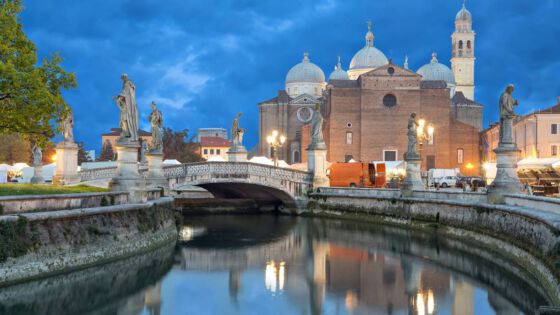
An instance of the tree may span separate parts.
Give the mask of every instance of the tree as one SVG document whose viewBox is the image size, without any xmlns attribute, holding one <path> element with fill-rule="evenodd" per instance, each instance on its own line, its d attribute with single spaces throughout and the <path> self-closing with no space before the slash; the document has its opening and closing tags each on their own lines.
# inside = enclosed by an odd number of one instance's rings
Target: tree
<svg viewBox="0 0 560 315">
<path fill-rule="evenodd" d="M 85 150 L 83 142 L 77 142 L 78 148 L 78 165 L 80 165 L 85 162 L 90 162 L 91 160 L 89 156 Z M 112 152 L 112 149 L 111 150 Z"/>
<path fill-rule="evenodd" d="M 0 163 L 6 163 L 12 165 L 19 162 L 29 163 L 31 156 L 31 146 L 29 141 L 24 139 L 20 134 L 14 133 L 12 134 L 0 135 Z"/>
<path fill-rule="evenodd" d="M 62 90 L 68 90 L 77 86 L 75 74 L 66 72 L 60 66 L 62 59 L 58 53 L 44 59 L 41 64 L 37 65 L 37 55 L 36 48 L 33 42 L 27 38 L 22 29 L 21 20 L 19 16 L 23 9 L 21 0 L 0 0 L 0 134 L 7 134 L 18 133 L 26 139 L 30 140 L 42 147 L 59 131 L 59 121 L 65 118 L 69 108 L 62 95 Z"/>
<path fill-rule="evenodd" d="M 196 162 L 202 161 L 204 160 L 196 151 L 198 144 L 194 142 L 192 138 L 187 141 L 186 140 L 188 137 L 188 128 L 181 131 L 174 131 L 169 128 L 164 128 L 163 137 L 163 141 L 164 159 L 175 159 L 183 163 Z"/>
<path fill-rule="evenodd" d="M 55 161 L 54 156 L 56 155 L 56 151 L 54 143 L 49 140 L 50 141 L 44 142 L 43 141 L 42 148 L 42 159 L 43 165 L 52 163 Z M 32 157 L 29 162 L 32 163 Z"/>
<path fill-rule="evenodd" d="M 102 149 L 97 161 L 113 161 L 115 157 L 114 151 L 113 150 L 112 145 L 109 140 L 106 140 L 102 147 Z"/>
</svg>

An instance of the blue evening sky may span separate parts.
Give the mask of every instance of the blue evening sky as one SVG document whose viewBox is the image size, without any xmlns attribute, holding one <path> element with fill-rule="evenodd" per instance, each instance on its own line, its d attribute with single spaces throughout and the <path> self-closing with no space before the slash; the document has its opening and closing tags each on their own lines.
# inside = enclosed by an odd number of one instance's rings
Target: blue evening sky
<svg viewBox="0 0 560 315">
<path fill-rule="evenodd" d="M 79 88 L 66 93 L 66 99 L 75 110 L 76 140 L 86 142 L 86 148 L 99 150 L 101 145 L 100 134 L 118 126 L 118 110 L 111 98 L 121 90 L 120 73 L 127 73 L 137 86 L 137 97 L 143 128 L 148 129 L 147 118 L 150 101 L 155 100 L 164 114 L 165 125 L 174 129 L 188 128 L 193 135 L 198 127 L 228 127 L 237 111 L 243 111 L 242 125 L 247 129 L 247 146 L 251 147 L 257 143 L 258 119 L 257 102 L 276 96 L 277 90 L 283 88 L 285 76 L 290 67 L 301 61 L 303 52 L 308 50 L 312 61 L 321 67 L 328 77 L 339 54 L 346 70 L 354 53 L 363 47 L 367 20 L 372 19 L 376 46 L 397 64 L 402 64 L 406 53 L 409 57 L 410 68 L 416 70 L 429 61 L 432 51 L 438 52 L 440 62 L 450 65 L 451 46 L 450 36 L 454 29 L 454 19 L 462 0 L 290 0 L 276 1 L 254 0 L 166 0 L 46 0 L 36 1 L 24 0 L 25 10 L 22 16 L 25 33 L 37 44 L 40 56 L 59 51 L 65 60 L 64 69 L 76 72 Z M 560 9 L 560 0 L 467 0 L 467 7 L 473 13 L 476 36 L 476 100 L 485 105 L 484 126 L 497 119 L 497 97 L 508 83 L 517 84 L 516 96 L 520 101 L 519 113 L 552 106 L 560 93 L 560 24 L 557 19 Z"/>
</svg>

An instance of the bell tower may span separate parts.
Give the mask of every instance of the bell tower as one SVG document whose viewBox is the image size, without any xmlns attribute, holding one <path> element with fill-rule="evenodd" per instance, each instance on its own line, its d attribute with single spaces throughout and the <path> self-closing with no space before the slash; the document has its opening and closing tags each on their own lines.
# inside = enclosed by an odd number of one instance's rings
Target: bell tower
<svg viewBox="0 0 560 315">
<path fill-rule="evenodd" d="M 474 90 L 475 86 L 474 81 L 474 72 L 475 56 L 474 52 L 475 42 L 475 33 L 472 29 L 472 15 L 466 8 L 465 3 L 464 2 L 461 10 L 457 13 L 455 21 L 455 31 L 452 35 L 452 57 L 451 61 L 452 69 L 456 82 L 456 92 L 462 92 L 466 98 L 474 100 Z"/>
</svg>

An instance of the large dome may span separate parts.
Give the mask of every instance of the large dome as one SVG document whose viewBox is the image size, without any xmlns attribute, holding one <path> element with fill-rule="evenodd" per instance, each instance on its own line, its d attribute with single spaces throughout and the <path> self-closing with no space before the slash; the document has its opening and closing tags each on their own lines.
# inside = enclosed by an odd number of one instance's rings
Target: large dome
<svg viewBox="0 0 560 315">
<path fill-rule="evenodd" d="M 335 65 L 335 69 L 329 76 L 329 81 L 332 80 L 349 80 L 347 72 L 343 70 L 341 64 L 340 57 L 338 57 L 338 63 L 336 67 Z"/>
<path fill-rule="evenodd" d="M 302 62 L 292 67 L 288 72 L 286 78 L 286 83 L 304 82 L 317 83 L 325 83 L 325 76 L 322 70 L 316 65 L 309 60 L 308 53 L 304 53 L 304 57 Z"/>
<path fill-rule="evenodd" d="M 388 59 L 383 52 L 374 47 L 373 43 L 374 41 L 374 36 L 371 30 L 371 21 L 368 21 L 368 31 L 365 37 L 366 45 L 355 54 L 351 60 L 348 72 L 349 79 L 356 80 L 359 76 L 376 68 L 383 66 L 389 63 Z"/>
<path fill-rule="evenodd" d="M 456 20 L 467 20 L 471 21 L 472 19 L 472 15 L 466 8 L 464 3 L 461 9 L 457 14 L 456 16 Z"/>
<path fill-rule="evenodd" d="M 450 68 L 445 65 L 438 62 L 436 53 L 433 52 L 431 62 L 421 67 L 417 72 L 419 74 L 423 76 L 422 81 L 445 81 L 448 85 L 455 85 L 455 80 L 454 75 Z"/>
</svg>

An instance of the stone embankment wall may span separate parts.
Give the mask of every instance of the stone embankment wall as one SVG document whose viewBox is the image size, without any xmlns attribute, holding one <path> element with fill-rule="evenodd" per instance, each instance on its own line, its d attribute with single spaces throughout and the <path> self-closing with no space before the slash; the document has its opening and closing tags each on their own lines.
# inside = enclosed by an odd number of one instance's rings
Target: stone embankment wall
<svg viewBox="0 0 560 315">
<path fill-rule="evenodd" d="M 51 195 L 33 195 L 11 196 L 6 196 L 0 197 L 0 208 L 4 214 L 9 214 L 34 211 L 32 212 L 70 209 L 85 208 L 125 204 L 128 202 L 128 192 L 102 192 L 100 193 L 57 194 Z"/>
<path fill-rule="evenodd" d="M 176 240 L 177 236 L 173 198 L 165 197 L 142 204 L 128 204 L 103 207 L 6 215 L 0 216 L 0 286 L 86 267 L 126 257 L 155 248 Z"/>
<path fill-rule="evenodd" d="M 413 198 L 402 198 L 397 190 L 361 190 L 341 188 L 322 188 L 310 195 L 309 214 L 313 215 L 374 221 L 389 224 L 406 225 L 410 227 L 422 229 L 436 229 L 436 232 L 484 246 L 502 254 L 529 271 L 543 283 L 558 303 L 560 302 L 560 216 L 558 212 L 534 208 L 547 200 L 529 200 L 534 197 L 512 195 L 508 205 L 492 205 L 484 202 L 484 195 L 475 193 L 423 192 L 415 192 Z M 549 200 L 548 206 L 554 205 L 555 200 Z M 524 202 L 523 206 L 512 205 L 513 200 L 520 205 Z"/>
</svg>

